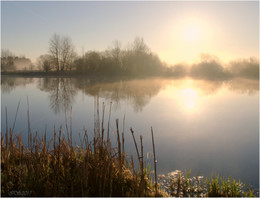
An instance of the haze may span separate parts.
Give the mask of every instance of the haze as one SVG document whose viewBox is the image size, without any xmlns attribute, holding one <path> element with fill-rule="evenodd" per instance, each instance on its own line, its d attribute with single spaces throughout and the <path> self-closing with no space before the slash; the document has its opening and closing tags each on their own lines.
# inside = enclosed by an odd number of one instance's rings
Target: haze
<svg viewBox="0 0 260 198">
<path fill-rule="evenodd" d="M 45 54 L 48 50 L 49 39 L 55 33 L 70 36 L 75 46 L 76 52 L 80 55 L 90 50 L 105 50 L 116 39 L 120 41 L 124 47 L 137 36 L 143 37 L 148 46 L 166 63 L 173 64 L 181 62 L 192 63 L 197 61 L 199 54 L 204 53 L 215 55 L 225 62 L 239 58 L 259 57 L 258 50 L 259 36 L 259 5 L 258 1 L 244 2 L 129 2 L 24 2 L 13 2 L 1 1 L 1 8 L 2 16 L 1 35 L 2 49 L 8 49 L 17 55 L 24 55 L 34 61 L 42 54 Z"/>
</svg>

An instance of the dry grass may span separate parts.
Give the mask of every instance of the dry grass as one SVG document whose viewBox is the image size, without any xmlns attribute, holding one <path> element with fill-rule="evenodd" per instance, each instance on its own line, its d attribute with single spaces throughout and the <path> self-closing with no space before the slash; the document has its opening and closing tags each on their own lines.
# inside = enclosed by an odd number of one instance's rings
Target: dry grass
<svg viewBox="0 0 260 198">
<path fill-rule="evenodd" d="M 30 127 L 29 104 L 27 113 L 28 121 L 28 146 L 24 146 L 22 142 L 21 134 L 15 136 L 11 128 L 1 135 L 1 196 L 10 196 L 14 192 L 29 192 L 29 196 L 77 196 L 81 197 L 90 196 L 155 196 L 155 191 L 154 186 L 147 172 L 143 171 L 143 159 L 139 158 L 141 170 L 135 169 L 132 156 L 129 164 L 127 156 L 124 152 L 124 137 L 122 132 L 122 143 L 120 136 L 118 124 L 118 120 L 116 120 L 117 141 L 117 148 L 112 148 L 109 137 L 107 133 L 107 140 L 104 140 L 104 116 L 102 116 L 102 125 L 97 118 L 96 122 L 93 139 L 89 140 L 86 129 L 83 137 L 80 136 L 80 146 L 73 146 L 72 141 L 72 131 L 71 126 L 72 108 L 70 114 L 70 131 L 66 122 L 66 127 L 67 133 L 61 128 L 57 130 L 54 125 L 53 132 L 53 137 L 49 140 L 46 139 L 46 129 L 42 138 L 38 134 L 32 135 Z M 157 196 L 163 196 L 162 192 L 158 192 Z M 99 118 L 99 110 L 95 116 Z M 103 115 L 105 108 L 103 104 Z M 96 104 L 98 107 L 98 98 Z M 141 151 L 143 146 L 141 143 Z"/>
<path fill-rule="evenodd" d="M 246 188 L 241 188 L 241 183 L 231 179 L 221 179 L 219 182 L 219 176 L 205 181 L 190 179 L 189 175 L 183 176 L 179 173 L 170 182 L 168 193 L 160 189 L 157 180 L 155 148 L 153 129 L 151 128 L 155 174 L 154 183 L 150 177 L 148 169 L 145 164 L 143 150 L 142 136 L 140 136 L 140 151 L 132 128 L 130 128 L 134 143 L 139 164 L 139 169 L 135 168 L 133 156 L 128 157 L 124 150 L 124 138 L 125 116 L 123 120 L 123 130 L 120 138 L 119 119 L 116 120 L 117 147 L 113 149 L 109 136 L 109 130 L 111 111 L 111 103 L 109 112 L 108 127 L 106 131 L 104 128 L 104 119 L 105 107 L 103 103 L 102 119 L 101 124 L 99 118 L 99 102 L 98 97 L 95 103 L 96 111 L 94 115 L 95 119 L 95 128 L 93 132 L 93 138 L 89 140 L 89 134 L 85 129 L 83 137 L 79 136 L 80 142 L 80 146 L 74 146 L 72 142 L 72 108 L 70 111 L 70 127 L 68 127 L 67 120 L 67 112 L 65 112 L 66 128 L 66 136 L 62 128 L 57 129 L 53 127 L 53 137 L 48 141 L 46 137 L 46 128 L 44 134 L 41 138 L 37 133 L 33 136 L 30 127 L 29 103 L 27 98 L 28 111 L 27 109 L 28 129 L 28 146 L 23 145 L 21 135 L 14 134 L 12 128 L 8 129 L 8 123 L 6 122 L 7 129 L 5 133 L 1 132 L 1 196 L 56 196 L 87 197 L 98 196 L 103 197 L 108 196 L 119 197 L 130 196 L 138 197 L 149 196 L 253 196 L 253 190 Z M 107 132 L 107 140 L 104 140 L 104 132 Z M 16 116 L 19 108 L 18 104 Z M 6 110 L 6 119 L 7 117 L 7 108 Z M 15 125 L 14 121 L 13 130 Z"/>
<path fill-rule="evenodd" d="M 29 148 L 24 146 L 21 141 L 21 134 L 14 137 L 11 130 L 1 137 L 1 196 L 8 196 L 10 191 L 32 191 L 31 196 L 141 196 L 154 196 L 154 191 L 152 182 L 148 179 L 149 175 L 144 176 L 144 172 L 135 169 L 133 163 L 128 164 L 127 160 L 123 160 L 123 154 L 119 148 L 110 148 L 110 142 L 101 141 L 101 138 L 95 138 L 91 141 L 87 141 L 87 130 L 81 141 L 81 146 L 72 146 L 69 138 L 65 138 L 64 131 L 60 128 L 57 132 L 55 128 L 53 132 L 53 137 L 50 141 L 46 141 L 46 132 L 41 139 L 37 134 L 33 138 Z M 118 145 L 120 148 L 120 138 L 118 138 Z"/>
</svg>

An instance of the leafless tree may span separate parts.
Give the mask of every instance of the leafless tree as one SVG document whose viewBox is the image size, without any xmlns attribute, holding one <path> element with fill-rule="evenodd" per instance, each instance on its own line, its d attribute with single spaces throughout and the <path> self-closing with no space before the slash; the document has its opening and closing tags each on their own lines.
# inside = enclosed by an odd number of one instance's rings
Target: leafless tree
<svg viewBox="0 0 260 198">
<path fill-rule="evenodd" d="M 2 49 L 1 52 L 1 58 L 15 57 L 14 56 L 14 55 L 10 50 L 6 49 Z"/>
<path fill-rule="evenodd" d="M 111 58 L 109 59 L 112 60 L 113 64 L 115 64 L 120 67 L 122 67 L 122 56 L 121 58 L 122 52 L 121 45 L 120 41 L 116 40 L 114 40 L 112 44 L 112 46 L 108 47 L 108 48 L 105 52 L 104 54 L 103 52 L 103 56 L 107 58 Z"/>
<path fill-rule="evenodd" d="M 42 70 L 46 72 L 50 71 L 52 69 L 54 64 L 52 63 L 54 62 L 52 56 L 48 54 L 44 54 L 46 55 L 41 55 L 37 60 L 37 66 L 38 66 L 40 70 Z"/>
<path fill-rule="evenodd" d="M 61 60 L 61 70 L 63 71 L 64 69 L 69 70 L 71 71 L 72 67 L 72 65 L 73 61 L 76 56 L 76 53 L 75 53 L 73 45 L 71 39 L 69 37 L 65 37 L 62 39 L 62 43 Z"/>
<path fill-rule="evenodd" d="M 52 57 L 55 63 L 55 65 L 57 72 L 60 71 L 67 69 L 71 70 L 71 66 L 74 56 L 75 58 L 75 53 L 73 45 L 70 38 L 68 37 L 61 36 L 57 34 L 54 34 L 49 43 L 50 44 L 49 49 L 50 54 Z"/>
<path fill-rule="evenodd" d="M 113 57 L 117 60 L 119 60 L 120 56 L 121 49 L 121 45 L 120 41 L 116 40 L 114 40 L 113 43 L 113 45 L 111 49 L 111 53 Z"/>
<path fill-rule="evenodd" d="M 55 33 L 51 39 L 50 38 L 49 46 L 49 50 L 50 54 L 53 58 L 55 62 L 55 65 L 57 72 L 60 70 L 60 64 L 61 48 L 61 39 L 60 35 L 59 35 Z"/>
<path fill-rule="evenodd" d="M 141 37 L 136 37 L 133 42 L 132 46 L 132 50 L 136 53 L 149 53 L 150 51 L 149 47 L 145 44 L 144 39 Z"/>
</svg>

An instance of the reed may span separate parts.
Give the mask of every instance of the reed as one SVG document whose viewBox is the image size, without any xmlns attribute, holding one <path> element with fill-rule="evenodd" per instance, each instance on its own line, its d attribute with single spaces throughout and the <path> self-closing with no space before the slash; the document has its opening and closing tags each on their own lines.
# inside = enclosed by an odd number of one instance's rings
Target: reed
<svg viewBox="0 0 260 198">
<path fill-rule="evenodd" d="M 19 100 L 16 111 L 15 118 L 13 125 L 12 131 L 14 131 L 16 121 L 19 108 L 20 104 L 20 100 Z"/>
<path fill-rule="evenodd" d="M 153 129 L 151 126 L 151 134 L 152 138 L 153 150 L 154 166 L 155 178 L 154 176 L 155 184 L 155 196 L 157 196 L 157 190 L 158 186 L 157 181 L 157 176 L 156 161 L 157 163 L 156 159 L 155 150 L 154 137 L 153 133 Z"/>
<path fill-rule="evenodd" d="M 8 131 L 8 120 L 7 111 L 7 107 L 5 108 L 6 116 L 6 134 Z"/>
<path fill-rule="evenodd" d="M 143 149 L 142 136 L 140 135 L 141 150 L 140 163 L 141 178 L 140 185 L 140 196 L 143 197 L 144 193 L 144 176 L 143 169 L 144 171 L 143 162 Z"/>
<path fill-rule="evenodd" d="M 23 145 L 22 141 L 21 134 L 14 135 L 12 129 L 2 134 L 1 143 L 1 196 L 12 196 L 14 192 L 27 192 L 29 196 L 123 196 L 155 196 L 155 192 L 148 187 L 153 185 L 150 180 L 146 179 L 145 174 L 143 170 L 137 171 L 133 164 L 133 157 L 131 164 L 127 164 L 126 160 L 123 160 L 124 154 L 121 150 L 122 145 L 119 130 L 118 119 L 116 125 L 118 144 L 117 148 L 113 148 L 111 143 L 101 139 L 101 137 L 94 138 L 89 142 L 86 130 L 82 139 L 80 136 L 80 147 L 71 143 L 71 131 L 69 137 L 65 137 L 64 131 L 62 127 L 53 126 L 53 135 L 51 139 L 47 140 L 47 131 L 46 127 L 41 138 L 38 133 L 28 134 L 32 139 L 29 147 Z M 141 142 L 142 165 L 143 163 L 143 146 Z"/>
<path fill-rule="evenodd" d="M 105 105 L 103 101 L 103 105 L 102 118 L 102 127 L 101 125 L 102 133 L 102 143 L 104 139 L 104 121 L 105 109 Z"/>
<path fill-rule="evenodd" d="M 69 138 L 69 134 L 67 120 L 67 109 L 65 109 L 65 124 L 67 135 L 68 140 Z"/>
<path fill-rule="evenodd" d="M 140 156 L 139 152 L 135 138 L 133 129 L 131 127 L 130 129 L 133 139 L 135 146 L 138 159 L 138 160 L 140 164 Z"/>
<path fill-rule="evenodd" d="M 125 113 L 123 119 L 123 124 L 122 139 L 122 160 L 123 164 L 125 160 L 125 145 L 124 147 L 125 139 L 124 135 L 125 125 Z"/>
<path fill-rule="evenodd" d="M 100 129 L 98 121 L 93 132 L 92 139 L 88 137 L 88 133 L 85 129 L 83 138 L 79 134 L 80 146 L 73 144 L 72 139 L 72 107 L 70 111 L 70 131 L 66 122 L 67 137 L 65 137 L 63 128 L 54 126 L 52 131 L 48 132 L 46 126 L 41 137 L 36 130 L 36 133 L 32 134 L 30 127 L 29 102 L 27 97 L 28 140 L 28 146 L 24 146 L 21 134 L 16 134 L 11 128 L 1 133 L 1 196 L 42 196 L 46 197 L 55 196 L 72 197 L 111 196 L 119 197 L 131 196 L 135 197 L 140 196 L 167 196 L 171 195 L 176 196 L 250 196 L 254 195 L 253 191 L 249 188 L 245 187 L 241 190 L 241 182 L 236 182 L 233 178 L 219 180 L 219 177 L 212 177 L 211 180 L 205 181 L 192 182 L 188 177 L 190 173 L 183 180 L 183 176 L 179 175 L 177 180 L 172 182 L 170 194 L 166 193 L 158 184 L 157 177 L 155 147 L 153 129 L 151 128 L 154 161 L 155 177 L 155 184 L 150 179 L 150 173 L 144 160 L 143 145 L 143 139 L 140 135 L 140 154 L 139 152 L 133 129 L 130 128 L 138 159 L 139 165 L 139 169 L 136 170 L 132 154 L 129 164 L 126 158 L 124 147 L 124 134 L 125 120 L 124 118 L 122 137 L 120 138 L 119 120 L 116 118 L 116 123 L 117 147 L 113 147 L 109 137 L 109 129 L 107 129 L 108 140 L 104 140 L 103 133 L 101 138 L 97 133 Z M 53 133 L 51 138 L 47 141 L 46 133 Z M 102 131 L 104 131 L 103 125 L 104 119 L 102 115 Z M 7 107 L 6 109 L 6 123 L 7 121 Z M 109 118 L 111 114 L 111 105 L 110 107 Z M 110 117 L 107 124 L 109 128 Z M 99 117 L 98 112 L 95 118 Z"/>
<path fill-rule="evenodd" d="M 119 132 L 119 128 L 118 124 L 119 120 L 117 119 L 116 120 L 117 137 L 118 149 L 118 154 L 119 170 L 119 180 L 121 180 L 122 176 L 122 160 L 121 145 L 120 136 Z"/>
<path fill-rule="evenodd" d="M 27 114 L 28 128 L 28 146 L 30 149 L 31 145 L 31 134 L 30 121 L 29 106 L 29 100 L 27 95 Z"/>
<path fill-rule="evenodd" d="M 112 105 L 112 101 L 110 102 L 109 115 L 108 121 L 107 134 L 107 142 L 111 141 L 109 139 L 109 133 L 110 123 L 111 111 Z"/>
<path fill-rule="evenodd" d="M 168 192 L 170 196 L 177 197 L 217 197 L 250 197 L 258 195 L 257 192 L 255 192 L 250 188 L 244 184 L 239 181 L 237 181 L 231 177 L 227 178 L 221 177 L 220 179 L 219 175 L 213 174 L 210 179 L 200 176 L 194 177 L 190 177 L 191 170 L 184 176 L 181 171 L 177 171 L 173 174 L 171 173 L 166 176 L 159 176 L 161 182 L 159 181 L 161 188 L 163 188 Z M 162 181 L 167 181 L 165 182 L 170 184 L 168 186 Z"/>
<path fill-rule="evenodd" d="M 72 146 L 72 108 L 71 106 L 70 113 L 70 138 L 71 148 Z"/>
</svg>

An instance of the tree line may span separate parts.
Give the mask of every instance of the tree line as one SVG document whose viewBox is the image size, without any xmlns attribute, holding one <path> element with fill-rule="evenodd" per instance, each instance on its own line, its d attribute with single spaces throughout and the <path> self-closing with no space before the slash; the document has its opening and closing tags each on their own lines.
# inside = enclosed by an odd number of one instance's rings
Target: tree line
<svg viewBox="0 0 260 198">
<path fill-rule="evenodd" d="M 1 72 L 9 71 L 20 70 L 32 70 L 34 66 L 29 58 L 27 58 L 24 56 L 17 56 L 10 51 L 11 50 L 6 49 L 2 49 L 1 52 Z"/>
<path fill-rule="evenodd" d="M 219 80 L 228 79 L 234 77 L 238 77 L 258 79 L 259 77 L 259 61 L 255 58 L 236 60 L 224 65 L 217 57 L 206 54 L 201 54 L 201 58 L 200 62 L 189 65 L 182 64 L 168 65 L 162 61 L 160 59 L 147 45 L 142 37 L 137 37 L 123 49 L 121 43 L 116 39 L 109 48 L 103 51 L 97 51 L 91 50 L 79 56 L 75 51 L 74 46 L 70 37 L 57 34 L 53 34 L 49 41 L 49 48 L 47 53 L 38 57 L 37 59 L 36 66 L 39 70 L 46 72 L 55 72 L 60 73 L 64 72 L 71 73 L 76 73 L 86 75 L 126 76 L 159 76 L 184 77 L 188 76 L 193 78 L 211 80 Z M 8 50 L 2 50 L 1 59 L 1 71 L 9 71 L 19 69 L 32 69 L 33 65 L 29 59 L 25 57 L 17 57 Z"/>
<path fill-rule="evenodd" d="M 54 34 L 49 43 L 49 53 L 41 56 L 38 58 L 37 63 L 40 69 L 46 72 L 53 70 L 58 72 L 67 71 L 72 71 L 87 74 L 123 75 L 132 75 L 147 74 L 145 75 L 157 74 L 162 71 L 164 65 L 156 54 L 152 53 L 149 47 L 144 42 L 143 38 L 137 37 L 134 40 L 127 48 L 123 49 L 119 41 L 114 41 L 111 47 L 104 51 L 89 51 L 80 56 L 75 53 L 73 45 L 70 38 Z"/>
</svg>

